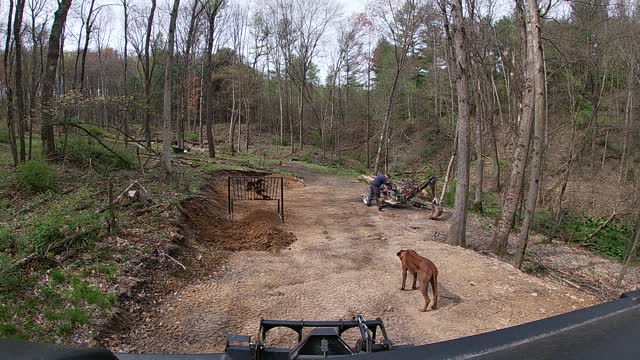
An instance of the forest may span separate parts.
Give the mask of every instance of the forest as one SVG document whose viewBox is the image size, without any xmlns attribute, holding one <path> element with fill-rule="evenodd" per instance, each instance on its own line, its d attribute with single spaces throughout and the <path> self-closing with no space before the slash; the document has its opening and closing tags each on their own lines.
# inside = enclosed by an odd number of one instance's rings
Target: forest
<svg viewBox="0 0 640 360">
<path fill-rule="evenodd" d="M 619 263 L 609 289 L 631 286 L 625 274 L 636 270 L 640 230 L 640 123 L 636 95 L 640 96 L 640 10 L 636 2 L 624 0 L 464 0 L 371 0 L 355 5 L 334 0 L 116 0 L 4 0 L 0 2 L 2 67 L 0 84 L 0 336 L 68 342 L 73 333 L 116 305 L 120 298 L 108 285 L 118 281 L 127 261 L 158 250 L 158 243 L 182 237 L 167 228 L 178 219 L 183 197 L 206 188 L 205 177 L 213 171 L 242 167 L 276 169 L 289 160 L 330 174 L 392 174 L 396 179 L 438 176 L 438 201 L 452 212 L 444 242 L 465 248 L 476 235 L 467 228 L 471 217 L 486 219 L 492 235 L 485 250 L 518 269 L 529 270 L 526 253 L 535 233 L 550 242 L 568 243 Z M 143 194 L 156 193 L 143 208 L 118 208 L 118 200 L 133 185 Z M 111 248 L 123 238 L 141 236 L 136 226 L 142 226 L 152 242 L 131 245 L 135 252 L 125 254 Z M 41 314 L 34 308 L 43 298 L 55 305 Z M 185 266 L 168 252 L 159 258 Z"/>
</svg>

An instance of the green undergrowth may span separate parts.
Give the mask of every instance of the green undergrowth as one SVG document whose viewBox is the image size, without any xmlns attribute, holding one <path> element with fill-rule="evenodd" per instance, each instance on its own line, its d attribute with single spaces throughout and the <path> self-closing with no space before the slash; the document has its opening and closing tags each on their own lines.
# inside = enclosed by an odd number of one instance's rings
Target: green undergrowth
<svg viewBox="0 0 640 360">
<path fill-rule="evenodd" d="M 242 171 L 253 170 L 260 170 L 283 173 L 295 174 L 297 168 L 322 174 L 328 174 L 342 176 L 354 176 L 360 173 L 366 173 L 362 167 L 353 169 L 339 166 L 326 165 L 321 163 L 287 159 L 281 160 L 271 158 L 264 154 L 246 153 L 243 152 L 232 155 L 225 153 L 218 153 L 216 159 L 204 166 L 204 170 L 209 171 L 234 170 Z M 288 164 L 294 166 L 285 166 Z M 280 166 L 281 162 L 284 166 Z"/>
<path fill-rule="evenodd" d="M 15 172 L 15 178 L 18 189 L 28 192 L 35 193 L 56 192 L 59 187 L 57 176 L 54 167 L 41 160 L 31 160 L 18 165 Z"/>
<path fill-rule="evenodd" d="M 96 282 L 114 280 L 119 270 L 112 265 L 113 253 L 98 246 L 106 234 L 106 213 L 99 211 L 105 202 L 97 199 L 94 185 L 77 184 L 78 177 L 72 176 L 58 181 L 74 181 L 76 188 L 64 194 L 48 191 L 18 191 L 11 200 L 7 197 L 13 188 L 22 190 L 20 167 L 13 173 L 8 172 L 9 181 L 1 187 L 0 200 L 0 338 L 11 338 L 49 342 L 65 341 L 78 327 L 98 321 L 113 307 L 114 295 L 96 286 Z M 31 165 L 38 162 L 28 162 L 22 166 L 31 171 Z M 37 179 L 37 176 L 28 172 L 27 179 Z M 56 169 L 55 165 L 44 164 L 48 168 Z"/>
<path fill-rule="evenodd" d="M 45 272 L 41 276 L 22 274 L 21 279 L 23 286 L 33 288 L 28 294 L 15 292 L 3 292 L 0 296 L 0 337 L 49 342 L 56 342 L 71 335 L 77 327 L 91 323 L 102 314 L 109 311 L 115 303 L 115 296 L 89 283 L 73 270 L 69 269 L 53 269 Z"/>
<path fill-rule="evenodd" d="M 628 254 L 633 236 L 633 230 L 626 224 L 611 222 L 599 230 L 598 229 L 608 220 L 604 217 L 600 218 L 596 218 L 580 214 L 568 213 L 564 214 L 558 223 L 549 211 L 543 210 L 537 212 L 532 225 L 533 230 L 542 234 L 551 239 L 557 239 L 568 242 L 575 242 L 585 247 L 598 254 L 621 260 Z"/>
<path fill-rule="evenodd" d="M 105 174 L 112 171 L 132 169 L 135 164 L 135 158 L 132 152 L 126 148 L 121 144 L 114 145 L 108 140 L 104 140 L 103 144 L 108 144 L 109 148 L 102 145 L 92 138 L 87 136 L 73 136 L 68 141 L 66 151 L 67 156 L 78 165 L 83 167 L 92 166 L 99 174 Z M 101 134 L 99 131 L 96 136 Z"/>
</svg>

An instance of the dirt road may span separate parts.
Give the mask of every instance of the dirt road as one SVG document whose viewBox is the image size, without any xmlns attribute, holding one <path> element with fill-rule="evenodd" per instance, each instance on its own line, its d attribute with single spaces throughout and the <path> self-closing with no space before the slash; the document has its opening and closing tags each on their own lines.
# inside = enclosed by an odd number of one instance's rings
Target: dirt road
<svg viewBox="0 0 640 360">
<path fill-rule="evenodd" d="M 286 191 L 286 221 L 282 229 L 294 233 L 298 240 L 279 252 L 251 251 L 229 252 L 223 269 L 212 277 L 205 277 L 180 289 L 160 302 L 147 323 L 136 325 L 119 350 L 156 353 L 197 353 L 222 351 L 226 334 L 256 335 L 260 318 L 276 319 L 313 320 L 348 319 L 359 312 L 367 318 L 382 317 L 392 340 L 396 343 L 430 343 L 493 330 L 547 317 L 591 305 L 597 301 L 589 295 L 521 273 L 507 264 L 470 250 L 449 246 L 436 241 L 445 238 L 448 225 L 445 221 L 428 220 L 429 212 L 415 209 L 378 211 L 375 207 L 366 208 L 360 200 L 363 184 L 336 176 L 305 174 L 305 186 Z M 418 311 L 423 302 L 418 291 L 400 291 L 401 272 L 396 252 L 403 248 L 411 248 L 433 260 L 439 269 L 438 283 L 441 296 L 438 310 L 423 313 Z M 284 330 L 271 336 L 273 344 L 287 344 L 296 337 Z"/>
</svg>

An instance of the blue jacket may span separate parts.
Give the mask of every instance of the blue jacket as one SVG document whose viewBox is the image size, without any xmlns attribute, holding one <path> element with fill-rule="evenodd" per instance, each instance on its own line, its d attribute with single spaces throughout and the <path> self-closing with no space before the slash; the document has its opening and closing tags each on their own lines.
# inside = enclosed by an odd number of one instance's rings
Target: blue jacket
<svg viewBox="0 0 640 360">
<path fill-rule="evenodd" d="M 383 184 L 389 187 L 392 187 L 392 183 L 389 181 L 387 179 L 385 175 L 379 175 L 371 182 L 371 186 L 373 186 L 377 188 L 380 188 Z"/>
</svg>

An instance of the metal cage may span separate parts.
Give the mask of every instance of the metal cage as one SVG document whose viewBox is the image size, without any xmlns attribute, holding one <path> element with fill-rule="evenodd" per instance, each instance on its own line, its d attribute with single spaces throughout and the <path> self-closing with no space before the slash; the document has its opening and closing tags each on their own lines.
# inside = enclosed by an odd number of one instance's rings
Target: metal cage
<svg viewBox="0 0 640 360">
<path fill-rule="evenodd" d="M 277 201 L 278 205 L 278 213 L 284 223 L 284 177 L 260 176 L 252 177 L 228 177 L 228 206 L 229 218 L 233 220 L 234 203 L 238 201 L 256 200 L 263 201 Z"/>
</svg>

